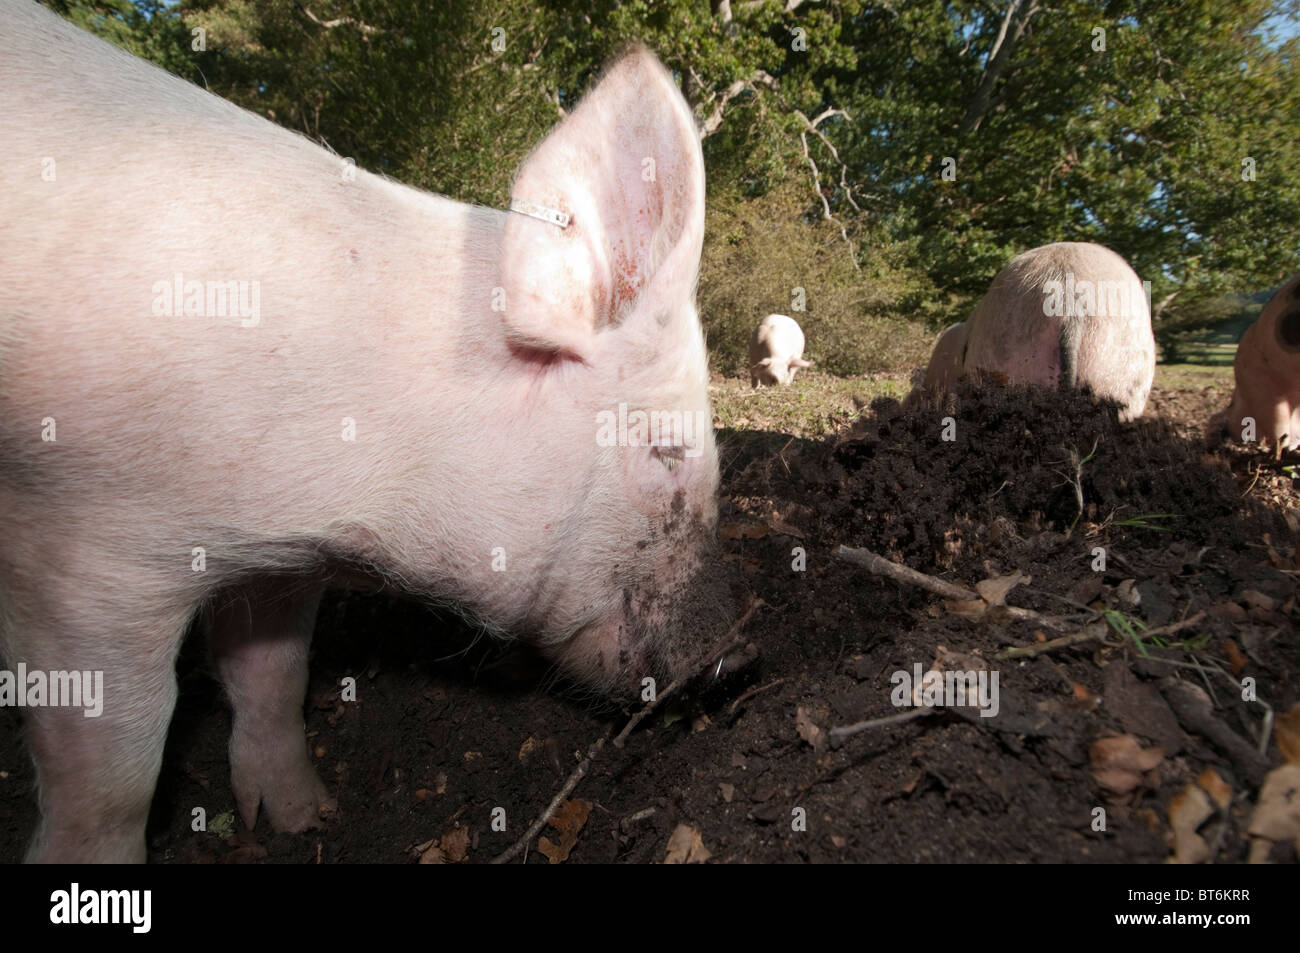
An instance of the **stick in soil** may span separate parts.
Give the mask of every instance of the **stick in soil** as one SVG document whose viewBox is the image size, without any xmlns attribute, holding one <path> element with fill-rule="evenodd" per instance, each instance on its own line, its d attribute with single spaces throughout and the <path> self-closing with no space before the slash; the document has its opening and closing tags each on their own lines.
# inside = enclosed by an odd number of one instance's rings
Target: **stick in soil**
<svg viewBox="0 0 1300 953">
<path fill-rule="evenodd" d="M 572 792 L 587 771 L 593 759 L 603 747 L 612 731 L 612 725 L 607 727 L 603 735 L 590 746 L 585 756 L 544 811 L 533 823 L 521 838 L 503 853 L 493 859 L 490 863 L 497 864 L 508 863 L 529 845 L 563 802 Z"/>
<path fill-rule="evenodd" d="M 835 558 L 854 564 L 876 575 L 884 576 L 897 582 L 921 588 L 951 600 L 972 601 L 983 601 L 979 594 L 963 587 L 926 574 L 866 550 L 841 545 L 834 551 Z M 1041 625 L 1059 631 L 1069 627 L 1063 620 L 1028 609 L 1007 605 L 989 607 L 992 611 L 1003 613 L 1013 619 Z"/>
<path fill-rule="evenodd" d="M 845 726 L 834 727 L 828 730 L 828 738 L 832 746 L 836 746 L 845 738 L 870 729 L 909 721 L 932 714 L 935 709 L 924 707 L 918 707 L 891 715 L 864 721 Z"/>
<path fill-rule="evenodd" d="M 601 737 L 590 746 L 586 754 L 544 811 L 512 846 L 490 862 L 494 864 L 503 864 L 510 861 L 525 849 L 538 834 L 563 801 L 570 795 L 587 772 L 593 759 L 602 750 L 612 730 L 610 725 Z M 745 610 L 712 652 L 707 657 L 709 663 L 699 671 L 710 669 L 743 641 L 738 637 L 738 633 L 763 603 L 761 599 L 751 597 Z M 632 729 L 650 713 L 662 699 L 672 694 L 698 674 L 698 672 L 683 678 L 679 678 L 642 709 L 633 715 L 625 727 L 614 740 L 614 745 L 620 747 Z"/>
<path fill-rule="evenodd" d="M 790 677 L 783 677 L 761 686 L 751 688 L 730 704 L 729 709 L 729 714 L 734 713 L 738 707 L 746 701 L 760 693 L 790 681 Z"/>
<path fill-rule="evenodd" d="M 1008 648 L 995 653 L 992 657 L 997 660 L 1021 659 L 1033 657 L 1062 648 L 1102 640 L 1108 635 L 1105 626 L 1094 626 L 1087 629 L 1065 635 L 1061 637 L 1032 645 Z"/>
<path fill-rule="evenodd" d="M 1004 649 L 992 655 L 994 659 L 1002 660 L 1034 657 L 1058 649 L 1105 639 L 1109 633 L 1105 626 L 1098 625 L 1038 644 Z M 1154 636 L 1165 636 L 1196 625 L 1205 618 L 1203 610 L 1184 620 L 1144 631 L 1142 635 L 1144 640 Z"/>
</svg>

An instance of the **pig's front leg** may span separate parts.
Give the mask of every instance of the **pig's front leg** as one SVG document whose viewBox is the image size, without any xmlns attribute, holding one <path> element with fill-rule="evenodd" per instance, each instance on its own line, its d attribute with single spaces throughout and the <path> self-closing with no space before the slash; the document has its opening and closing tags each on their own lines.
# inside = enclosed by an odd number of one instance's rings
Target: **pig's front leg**
<svg viewBox="0 0 1300 953">
<path fill-rule="evenodd" d="M 304 730 L 303 707 L 308 678 L 308 653 L 322 586 L 281 580 L 254 584 L 221 594 L 210 616 L 211 644 L 215 662 L 234 711 L 230 749 L 232 786 L 242 819 L 250 830 L 255 827 L 260 803 L 275 830 L 295 833 L 320 824 L 322 807 L 330 812 L 335 805 L 311 765 Z"/>
<path fill-rule="evenodd" d="M 42 821 L 26 856 L 28 862 L 84 863 L 144 861 L 146 824 L 177 694 L 174 660 L 191 611 L 182 599 L 158 599 L 167 581 L 148 577 L 119 552 L 96 545 L 82 523 L 79 532 L 51 522 L 24 552 L 30 561 L 8 565 L 0 590 L 0 643 L 10 670 L 24 663 L 29 671 L 83 675 L 81 704 L 39 706 L 26 709 L 27 733 L 35 765 Z"/>
</svg>

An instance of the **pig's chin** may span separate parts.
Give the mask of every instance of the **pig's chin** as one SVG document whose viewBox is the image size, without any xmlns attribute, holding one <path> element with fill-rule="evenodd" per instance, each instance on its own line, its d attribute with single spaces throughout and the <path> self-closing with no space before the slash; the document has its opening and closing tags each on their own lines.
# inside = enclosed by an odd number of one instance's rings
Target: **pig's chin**
<svg viewBox="0 0 1300 953">
<path fill-rule="evenodd" d="M 616 617 L 584 626 L 560 646 L 552 650 L 553 658 L 560 668 L 581 685 L 614 700 L 632 701 L 640 697 L 643 677 L 650 676 L 660 680 L 669 674 L 654 665 L 653 653 L 648 650 L 652 642 L 651 636 L 637 620 Z"/>
</svg>

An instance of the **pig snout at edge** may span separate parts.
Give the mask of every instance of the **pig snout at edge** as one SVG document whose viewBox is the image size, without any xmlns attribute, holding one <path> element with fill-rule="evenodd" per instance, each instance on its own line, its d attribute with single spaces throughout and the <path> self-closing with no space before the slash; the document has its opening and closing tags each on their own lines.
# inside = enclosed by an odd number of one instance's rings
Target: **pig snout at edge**
<svg viewBox="0 0 1300 953">
<path fill-rule="evenodd" d="M 769 314 L 758 326 L 751 337 L 749 352 L 751 387 L 787 385 L 793 382 L 797 370 L 810 367 L 814 363 L 802 358 L 805 340 L 802 330 L 794 319 L 782 314 Z"/>
<path fill-rule="evenodd" d="M 1068 242 L 1041 246 L 1016 257 L 1000 271 L 966 323 L 951 326 L 938 341 L 925 381 L 948 385 L 954 378 L 954 352 L 959 341 L 965 345 L 958 376 L 976 373 L 1012 383 L 1087 390 L 1097 397 L 1120 404 L 1120 420 L 1131 420 L 1142 415 L 1154 376 L 1155 346 L 1144 288 L 1130 266 L 1116 253 L 1097 244 Z"/>
<path fill-rule="evenodd" d="M 1253 427 L 1254 440 L 1271 442 L 1277 450 L 1300 448 L 1300 274 L 1288 280 L 1266 304 L 1257 319 L 1242 335 L 1234 360 L 1234 390 L 1230 406 L 1212 419 L 1210 429 L 1219 433 L 1227 432 L 1236 439 L 1249 439 Z"/>
<path fill-rule="evenodd" d="M 262 813 L 280 831 L 313 827 L 330 801 L 306 750 L 302 713 L 315 605 L 338 565 L 356 563 L 418 596 L 458 604 L 493 631 L 527 636 L 564 669 L 599 690 L 628 695 L 642 674 L 683 675 L 702 647 L 724 631 L 733 611 L 714 544 L 719 470 L 707 394 L 707 357 L 693 298 L 704 225 L 704 166 L 692 115 L 667 72 L 642 48 L 624 55 L 520 168 L 512 197 L 571 217 L 567 229 L 525 214 L 471 208 L 347 167 L 334 155 L 93 38 L 32 3 L 1 10 L 0 125 L 9 141 L 0 169 L 15 186 L 0 196 L 0 218 L 23 227 L 0 231 L 0 536 L 0 654 L 31 669 L 103 671 L 103 715 L 46 707 L 25 712 L 42 817 L 28 860 L 143 861 L 145 826 L 177 691 L 173 667 L 183 631 L 201 613 L 210 629 L 214 662 L 233 710 L 230 758 L 235 803 L 250 829 Z M 246 315 L 160 306 L 174 282 L 178 296 L 188 281 L 256 283 L 261 308 Z M 48 183 L 24 163 L 51 150 L 73 156 Z M 675 429 L 608 426 L 641 412 L 686 420 Z M 58 418 L 57 440 L 44 443 L 29 422 Z M 656 157 L 655 182 L 640 175 L 645 156 Z M 186 185 L 164 195 L 159 180 Z"/>
</svg>

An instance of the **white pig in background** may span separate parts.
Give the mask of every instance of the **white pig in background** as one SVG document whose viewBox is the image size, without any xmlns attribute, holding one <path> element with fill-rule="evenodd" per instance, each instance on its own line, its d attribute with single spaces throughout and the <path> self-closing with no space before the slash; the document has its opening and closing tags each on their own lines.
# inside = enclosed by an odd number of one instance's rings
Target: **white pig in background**
<svg viewBox="0 0 1300 953">
<path fill-rule="evenodd" d="M 1000 271 L 968 320 L 948 328 L 937 343 L 925 376 L 925 386 L 945 386 L 972 371 L 1010 382 L 1084 390 L 1121 404 L 1120 419 L 1131 420 L 1142 414 L 1154 376 L 1155 346 L 1144 286 L 1124 259 L 1111 250 L 1093 243 L 1057 243 L 1035 248 L 1016 257 Z"/>
<path fill-rule="evenodd" d="M 1254 420 L 1254 439 L 1271 442 L 1278 451 L 1300 447 L 1300 274 L 1291 278 L 1267 303 L 1256 320 L 1240 338 L 1234 362 L 1235 388 L 1230 406 L 1212 419 L 1212 430 L 1226 431 L 1239 440 L 1251 430 L 1246 418 Z"/>
<path fill-rule="evenodd" d="M 749 346 L 751 386 L 756 387 L 767 385 L 786 385 L 791 384 L 798 369 L 811 367 L 813 362 L 802 359 L 805 342 L 803 333 L 797 322 L 786 315 L 773 313 L 767 316 L 754 331 Z"/>
<path fill-rule="evenodd" d="M 250 828 L 261 808 L 278 830 L 307 828 L 329 800 L 306 751 L 302 714 L 310 634 L 321 588 L 359 570 L 419 596 L 458 605 L 496 632 L 527 636 L 572 676 L 611 693 L 637 692 L 641 675 L 681 676 L 729 620 L 730 593 L 713 552 L 719 471 L 707 395 L 706 352 L 693 300 L 704 225 L 704 165 L 693 117 L 669 75 L 644 48 L 627 52 L 519 169 L 511 212 L 469 207 L 358 170 L 331 153 L 86 34 L 28 0 L 0 0 L 0 510 L 0 651 L 12 671 L 103 671 L 102 715 L 87 718 L 80 707 L 29 707 L 25 712 L 43 817 L 28 859 L 75 861 L 143 860 L 145 825 L 177 691 L 173 669 L 183 631 L 201 613 L 210 619 L 213 657 L 233 708 L 232 789 Z"/>
</svg>

